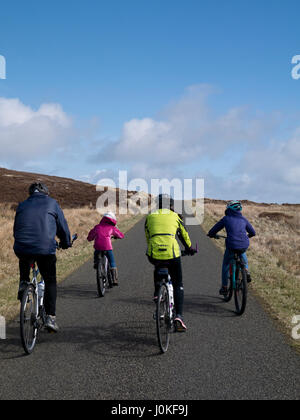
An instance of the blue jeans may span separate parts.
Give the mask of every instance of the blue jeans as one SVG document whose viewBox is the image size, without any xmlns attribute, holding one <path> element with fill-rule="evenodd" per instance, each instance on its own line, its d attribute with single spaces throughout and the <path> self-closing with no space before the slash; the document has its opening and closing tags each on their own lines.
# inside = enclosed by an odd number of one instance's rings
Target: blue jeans
<svg viewBox="0 0 300 420">
<path fill-rule="evenodd" d="M 105 253 L 108 259 L 111 268 L 115 268 L 117 267 L 116 264 L 113 252 L 112 250 L 108 250 L 110 251 L 105 251 Z M 98 259 L 98 255 L 102 252 L 96 250 L 94 256 L 96 262 Z"/>
<path fill-rule="evenodd" d="M 223 287 L 227 287 L 228 285 L 229 273 L 230 267 L 230 263 L 234 257 L 234 252 L 231 250 L 227 248 L 225 252 L 224 257 L 222 271 L 222 285 Z M 242 258 L 244 261 L 247 270 L 248 268 L 248 259 L 246 253 L 246 252 L 242 254 Z"/>
</svg>

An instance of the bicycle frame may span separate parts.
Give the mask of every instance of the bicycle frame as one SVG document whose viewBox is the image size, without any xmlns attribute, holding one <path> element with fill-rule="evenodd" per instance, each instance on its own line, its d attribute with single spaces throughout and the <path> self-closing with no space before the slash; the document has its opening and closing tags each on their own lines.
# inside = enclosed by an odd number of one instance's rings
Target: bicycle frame
<svg viewBox="0 0 300 420">
<path fill-rule="evenodd" d="M 47 317 L 44 305 L 44 292 L 41 297 L 40 290 L 46 290 L 39 287 L 42 282 L 44 282 L 43 278 L 39 281 L 40 270 L 36 261 L 32 261 L 30 268 L 32 272 L 32 279 L 28 284 L 22 296 L 20 312 L 20 331 L 22 344 L 24 349 L 27 354 L 31 354 L 35 347 L 39 331 L 46 325 Z M 77 234 L 72 237 L 72 245 L 77 238 Z M 57 249 L 61 249 L 61 247 L 57 242 Z M 53 332 L 50 328 L 48 332 Z"/>
<path fill-rule="evenodd" d="M 169 312 L 170 324 L 171 330 L 174 326 L 175 311 L 175 307 L 174 290 L 172 280 L 170 275 L 168 267 L 162 267 L 163 263 L 161 263 L 160 267 L 157 274 L 160 279 L 159 281 L 160 285 L 165 284 L 166 284 L 169 296 Z M 182 251 L 181 254 L 182 257 L 187 257 L 185 256 L 189 255 L 187 251 Z M 198 251 L 198 244 L 196 244 L 196 254 Z"/>
<path fill-rule="evenodd" d="M 35 310 L 36 318 L 36 322 L 37 322 L 42 319 L 42 323 L 45 324 L 45 316 L 44 311 L 41 309 L 44 308 L 44 296 L 40 299 L 38 288 L 39 283 L 43 281 L 42 277 L 40 282 L 38 281 L 38 277 L 40 273 L 39 269 L 36 267 L 36 263 L 35 263 L 31 265 L 33 276 L 33 278 L 31 283 L 33 286 L 35 291 L 36 299 L 36 306 Z M 38 324 L 37 326 L 38 330 L 40 327 Z"/>
<path fill-rule="evenodd" d="M 167 352 L 169 345 L 171 331 L 177 332 L 175 319 L 176 313 L 174 294 L 174 289 L 171 276 L 169 270 L 168 263 L 160 260 L 155 266 L 155 279 L 158 284 L 159 282 L 159 288 L 156 301 L 156 311 L 153 318 L 156 320 L 156 328 L 159 346 L 161 351 L 163 354 Z M 198 244 L 195 251 L 192 255 L 191 252 L 187 250 L 182 252 L 182 256 L 193 255 L 198 251 Z"/>
<path fill-rule="evenodd" d="M 104 264 L 103 265 L 105 270 L 106 276 L 108 273 L 108 266 L 109 264 L 108 259 L 105 253 L 104 251 L 101 255 L 100 253 L 100 262 L 102 258 L 104 260 Z"/>
<path fill-rule="evenodd" d="M 243 270 L 243 269 L 245 266 L 245 264 L 242 259 L 241 255 L 235 254 L 230 264 L 230 275 L 232 275 L 232 280 L 233 290 L 237 290 L 236 275 L 238 271 L 239 270 Z"/>
<path fill-rule="evenodd" d="M 167 268 L 160 268 L 158 272 L 158 277 L 160 277 L 160 282 L 159 280 L 160 285 L 165 284 L 167 288 L 169 296 L 169 308 L 168 308 L 170 323 L 170 327 L 172 328 L 174 324 L 174 312 L 175 308 L 174 297 L 174 290 L 172 281 L 171 277 Z"/>
<path fill-rule="evenodd" d="M 98 254 L 97 261 L 97 274 L 96 274 L 98 293 L 99 297 L 104 297 L 106 289 L 108 288 L 112 288 L 112 281 L 111 277 L 109 260 L 107 256 L 105 251 L 103 251 Z"/>
</svg>

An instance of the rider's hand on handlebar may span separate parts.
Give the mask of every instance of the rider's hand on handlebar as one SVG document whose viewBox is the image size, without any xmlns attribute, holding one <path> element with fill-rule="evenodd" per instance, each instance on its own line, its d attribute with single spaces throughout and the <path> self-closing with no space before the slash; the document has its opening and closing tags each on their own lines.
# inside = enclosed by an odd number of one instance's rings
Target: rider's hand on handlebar
<svg viewBox="0 0 300 420">
<path fill-rule="evenodd" d="M 221 237 L 217 234 L 213 236 L 209 234 L 207 234 L 207 238 L 208 237 L 212 239 L 221 239 Z"/>
<path fill-rule="evenodd" d="M 212 239 L 217 239 L 217 235 L 213 236 L 208 233 L 207 236 L 208 237 Z"/>
<path fill-rule="evenodd" d="M 191 247 L 192 248 L 190 248 L 186 250 L 186 254 L 190 256 L 193 256 L 198 253 L 198 250 Z"/>
</svg>

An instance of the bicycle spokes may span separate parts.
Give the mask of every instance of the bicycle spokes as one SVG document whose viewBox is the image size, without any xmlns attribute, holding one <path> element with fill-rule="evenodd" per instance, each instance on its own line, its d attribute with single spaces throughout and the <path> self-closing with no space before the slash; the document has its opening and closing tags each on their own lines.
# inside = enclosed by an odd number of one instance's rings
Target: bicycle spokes
<svg viewBox="0 0 300 420">
<path fill-rule="evenodd" d="M 244 268 L 239 267 L 236 272 L 236 279 L 235 298 L 236 312 L 238 315 L 242 315 L 245 311 L 247 302 L 247 278 L 246 273 Z"/>
<path fill-rule="evenodd" d="M 31 354 L 35 346 L 37 336 L 38 328 L 38 311 L 37 296 L 35 290 L 33 286 L 29 286 L 26 290 L 23 296 L 21 307 L 20 317 L 21 337 L 23 346 L 26 353 Z"/>
<path fill-rule="evenodd" d="M 169 344 L 169 336 L 171 329 L 171 321 L 169 303 L 169 296 L 167 288 L 165 284 L 163 284 L 160 289 L 158 297 L 156 315 L 157 332 L 159 344 L 162 353 L 165 353 L 167 351 Z"/>
<path fill-rule="evenodd" d="M 104 297 L 105 293 L 106 283 L 106 277 L 105 272 L 106 274 L 104 262 L 100 260 L 98 264 L 97 271 L 97 285 L 98 293 L 99 297 Z"/>
</svg>

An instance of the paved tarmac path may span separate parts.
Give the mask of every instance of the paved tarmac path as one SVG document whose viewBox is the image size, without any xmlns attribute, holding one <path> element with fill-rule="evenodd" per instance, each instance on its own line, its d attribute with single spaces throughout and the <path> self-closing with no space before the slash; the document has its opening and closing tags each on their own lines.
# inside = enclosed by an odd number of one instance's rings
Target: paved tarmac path
<svg viewBox="0 0 300 420">
<path fill-rule="evenodd" d="M 41 332 L 37 348 L 32 356 L 24 356 L 19 337 L 19 325 L 17 321 L 8 325 L 7 340 L 0 341 L 0 399 L 81 399 L 146 400 L 253 399 L 299 399 L 300 358 L 288 345 L 283 335 L 277 331 L 273 323 L 255 299 L 250 296 L 246 314 L 240 318 L 234 314 L 234 303 L 225 304 L 218 295 L 220 284 L 222 255 L 205 235 L 200 226 L 189 227 L 193 243 L 199 242 L 200 253 L 196 256 L 183 258 L 185 293 L 185 320 L 189 331 L 185 334 L 173 334 L 169 350 L 166 355 L 160 355 L 157 343 L 155 324 L 152 317 L 154 310 L 153 299 L 153 270 L 145 256 L 144 222 L 142 221 L 128 233 L 126 239 L 115 243 L 115 254 L 120 273 L 120 287 L 108 292 L 104 299 L 97 299 L 95 273 L 90 262 L 81 267 L 59 286 L 58 319 L 61 331 L 57 336 Z"/>
</svg>

